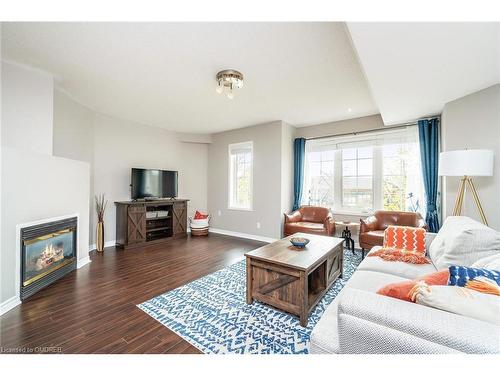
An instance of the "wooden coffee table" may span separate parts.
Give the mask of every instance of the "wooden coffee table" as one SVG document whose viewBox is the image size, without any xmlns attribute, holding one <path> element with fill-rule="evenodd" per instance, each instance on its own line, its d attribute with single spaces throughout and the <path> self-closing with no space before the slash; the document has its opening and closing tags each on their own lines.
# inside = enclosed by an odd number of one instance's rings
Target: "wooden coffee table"
<svg viewBox="0 0 500 375">
<path fill-rule="evenodd" d="M 308 315 L 338 277 L 342 277 L 343 259 L 343 239 L 334 237 L 322 236 L 303 233 L 297 233 L 290 236 L 252 251 L 246 254 L 247 288 L 247 303 L 251 304 L 255 299 L 292 314 L 299 316 L 301 326 L 307 326 Z M 290 237 L 305 237 L 310 240 L 309 244 L 302 250 L 293 247 L 289 241 Z"/>
</svg>

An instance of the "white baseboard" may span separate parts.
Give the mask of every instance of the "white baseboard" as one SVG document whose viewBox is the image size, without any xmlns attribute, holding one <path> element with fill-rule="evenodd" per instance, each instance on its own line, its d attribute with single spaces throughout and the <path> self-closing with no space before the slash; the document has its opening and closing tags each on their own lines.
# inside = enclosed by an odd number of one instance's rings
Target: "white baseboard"
<svg viewBox="0 0 500 375">
<path fill-rule="evenodd" d="M 15 296 L 14 296 L 5 301 L 0 304 L 0 315 L 2 315 L 20 304 L 21 304 L 21 301 L 19 297 Z"/>
<path fill-rule="evenodd" d="M 104 247 L 108 247 L 115 246 L 116 244 L 116 240 L 112 240 L 110 241 L 106 241 L 104 245 Z M 96 244 L 94 243 L 89 245 L 89 251 L 97 250 L 96 249 Z"/>
<path fill-rule="evenodd" d="M 209 232 L 225 235 L 242 238 L 254 240 L 264 242 L 271 243 L 277 241 L 278 239 L 267 237 L 250 234 L 238 232 L 231 231 L 215 228 L 210 227 Z"/>
<path fill-rule="evenodd" d="M 90 263 L 91 261 L 89 256 L 86 257 L 82 259 L 77 260 L 77 269 L 78 269 Z"/>
</svg>

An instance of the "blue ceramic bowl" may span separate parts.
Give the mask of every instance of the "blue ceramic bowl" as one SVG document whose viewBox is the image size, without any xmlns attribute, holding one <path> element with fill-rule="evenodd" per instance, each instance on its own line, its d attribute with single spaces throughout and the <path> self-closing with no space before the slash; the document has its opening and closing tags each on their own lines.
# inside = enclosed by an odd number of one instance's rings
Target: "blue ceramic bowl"
<svg viewBox="0 0 500 375">
<path fill-rule="evenodd" d="M 290 239 L 290 241 L 292 244 L 294 246 L 302 248 L 306 246 L 310 241 L 309 239 L 300 237 L 294 237 Z"/>
</svg>

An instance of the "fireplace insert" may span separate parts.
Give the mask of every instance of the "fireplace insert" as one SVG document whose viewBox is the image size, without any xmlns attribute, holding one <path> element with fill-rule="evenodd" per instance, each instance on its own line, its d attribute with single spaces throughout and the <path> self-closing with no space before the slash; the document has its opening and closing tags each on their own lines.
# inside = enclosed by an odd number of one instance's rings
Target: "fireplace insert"
<svg viewBox="0 0 500 375">
<path fill-rule="evenodd" d="M 23 300 L 62 277 L 76 268 L 77 230 L 77 217 L 65 219 L 22 228 L 20 233 L 21 239 L 21 279 L 20 298 Z"/>
</svg>

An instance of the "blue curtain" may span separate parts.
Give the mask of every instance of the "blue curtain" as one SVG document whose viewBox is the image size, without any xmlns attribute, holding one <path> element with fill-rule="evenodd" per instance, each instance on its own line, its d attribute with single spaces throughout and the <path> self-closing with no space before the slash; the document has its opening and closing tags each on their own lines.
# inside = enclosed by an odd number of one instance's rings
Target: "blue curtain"
<svg viewBox="0 0 500 375">
<path fill-rule="evenodd" d="M 294 141 L 294 197 L 293 210 L 296 210 L 300 207 L 301 203 L 303 185 L 304 175 L 305 146 L 306 138 L 296 138 Z"/>
<path fill-rule="evenodd" d="M 436 233 L 439 229 L 439 222 L 437 210 L 438 184 L 438 169 L 439 147 L 439 118 L 418 121 L 419 137 L 422 170 L 426 197 L 426 221 L 429 227 L 429 231 Z"/>
</svg>

